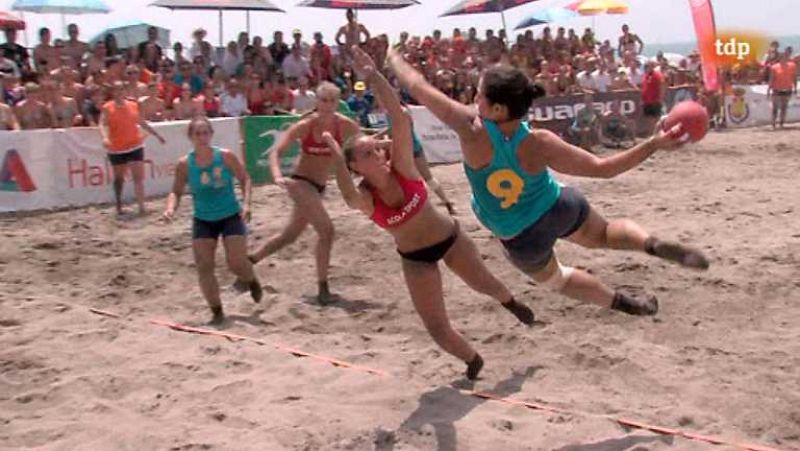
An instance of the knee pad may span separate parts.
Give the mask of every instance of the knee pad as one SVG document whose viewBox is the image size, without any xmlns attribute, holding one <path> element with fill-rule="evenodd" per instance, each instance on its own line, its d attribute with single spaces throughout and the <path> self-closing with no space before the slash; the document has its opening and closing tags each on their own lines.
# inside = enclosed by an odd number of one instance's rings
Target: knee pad
<svg viewBox="0 0 800 451">
<path fill-rule="evenodd" d="M 539 284 L 555 292 L 561 292 L 567 284 L 569 279 L 575 270 L 575 268 L 562 266 L 560 262 L 557 261 L 557 269 L 551 277 L 545 281 Z"/>
<path fill-rule="evenodd" d="M 429 188 L 434 191 L 441 187 L 438 181 L 435 177 L 431 177 L 431 179 L 427 181 L 426 182 Z"/>
</svg>

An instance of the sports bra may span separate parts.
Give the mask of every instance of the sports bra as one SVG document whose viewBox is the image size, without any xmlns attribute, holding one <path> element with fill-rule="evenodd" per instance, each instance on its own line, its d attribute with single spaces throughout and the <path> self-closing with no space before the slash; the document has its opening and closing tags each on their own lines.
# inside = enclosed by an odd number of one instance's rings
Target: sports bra
<svg viewBox="0 0 800 451">
<path fill-rule="evenodd" d="M 311 129 L 307 135 L 302 141 L 301 144 L 302 152 L 306 154 L 317 156 L 329 156 L 333 153 L 326 143 L 317 140 L 314 135 L 314 123 L 312 120 L 311 125 Z M 337 118 L 335 122 L 334 139 L 341 145 L 343 141 L 341 133 L 339 120 Z"/>
<path fill-rule="evenodd" d="M 375 189 L 368 185 L 367 186 L 373 198 L 374 211 L 370 218 L 374 222 L 380 227 L 385 229 L 397 227 L 407 222 L 423 209 L 428 197 L 428 193 L 424 179 L 413 180 L 405 178 L 398 172 L 392 169 L 392 173 L 402 188 L 404 195 L 403 207 L 395 208 L 386 204 Z"/>
</svg>

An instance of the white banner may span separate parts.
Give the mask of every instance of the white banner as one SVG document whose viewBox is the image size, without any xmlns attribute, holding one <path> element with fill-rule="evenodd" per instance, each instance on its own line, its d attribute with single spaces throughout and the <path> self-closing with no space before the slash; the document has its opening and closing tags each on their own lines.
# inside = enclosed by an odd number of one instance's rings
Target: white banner
<svg viewBox="0 0 800 451">
<path fill-rule="evenodd" d="M 754 86 L 737 86 L 733 88 L 733 94 L 726 96 L 726 113 L 728 126 L 738 128 L 770 125 L 772 121 L 772 101 L 767 95 L 767 85 L 756 85 Z M 787 111 L 786 122 L 800 122 L 800 97 L 792 94 Z"/>
<path fill-rule="evenodd" d="M 112 170 L 98 130 L 94 128 L 75 128 L 70 129 L 0 132 L 0 212 L 43 209 L 113 202 Z M 145 188 L 147 196 L 164 195 L 171 190 L 175 165 L 180 157 L 186 154 L 191 146 L 187 136 L 187 121 L 152 124 L 167 141 L 163 146 L 154 138 L 148 136 L 145 142 Z M 235 151 L 241 156 L 241 137 L 239 120 L 235 118 L 213 119 L 215 144 Z M 126 183 L 124 194 L 126 200 L 133 199 L 133 187 L 131 183 Z"/>
<path fill-rule="evenodd" d="M 453 130 L 443 123 L 430 112 L 427 108 L 420 106 L 411 106 L 410 111 L 413 119 L 415 130 L 422 143 L 424 152 L 427 160 L 432 163 L 450 163 L 462 161 L 462 153 L 458 136 Z"/>
</svg>

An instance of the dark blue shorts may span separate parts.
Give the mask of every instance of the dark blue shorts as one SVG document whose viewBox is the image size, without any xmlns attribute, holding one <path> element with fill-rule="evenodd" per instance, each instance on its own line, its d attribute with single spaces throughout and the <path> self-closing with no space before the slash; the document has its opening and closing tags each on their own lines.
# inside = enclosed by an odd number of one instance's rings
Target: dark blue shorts
<svg viewBox="0 0 800 451">
<path fill-rule="evenodd" d="M 504 247 L 507 258 L 519 269 L 527 274 L 538 272 L 545 267 L 553 255 L 553 248 L 557 239 L 567 237 L 577 231 L 586 220 L 590 212 L 590 205 L 581 192 L 575 188 L 569 187 L 562 187 L 559 198 L 551 209 L 535 223 L 513 238 L 501 241 Z"/>
<path fill-rule="evenodd" d="M 124 165 L 130 162 L 144 161 L 144 148 L 140 147 L 132 151 L 124 153 L 118 154 L 112 153 L 108 153 L 108 157 L 110 162 L 112 166 Z"/>
<path fill-rule="evenodd" d="M 195 217 L 193 221 L 192 234 L 192 239 L 218 239 L 221 234 L 224 238 L 230 236 L 246 236 L 247 232 L 246 226 L 238 213 L 234 215 L 217 221 L 206 221 Z"/>
</svg>

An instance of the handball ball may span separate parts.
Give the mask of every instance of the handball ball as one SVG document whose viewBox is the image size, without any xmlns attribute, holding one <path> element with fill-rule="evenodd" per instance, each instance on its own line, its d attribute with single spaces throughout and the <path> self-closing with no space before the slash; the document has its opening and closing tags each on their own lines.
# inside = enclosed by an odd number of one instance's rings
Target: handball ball
<svg viewBox="0 0 800 451">
<path fill-rule="evenodd" d="M 682 130 L 691 142 L 701 141 L 708 131 L 709 118 L 706 108 L 700 104 L 691 100 L 687 100 L 675 105 L 669 113 L 663 123 L 663 130 L 669 130 L 680 123 L 682 126 Z"/>
</svg>

